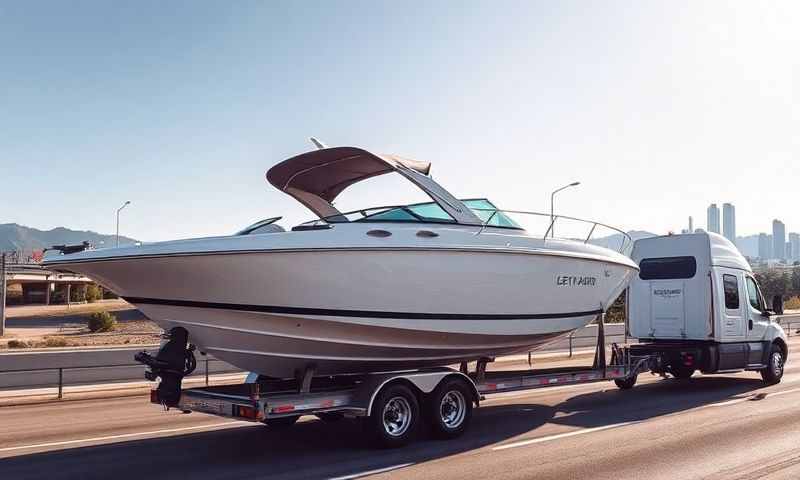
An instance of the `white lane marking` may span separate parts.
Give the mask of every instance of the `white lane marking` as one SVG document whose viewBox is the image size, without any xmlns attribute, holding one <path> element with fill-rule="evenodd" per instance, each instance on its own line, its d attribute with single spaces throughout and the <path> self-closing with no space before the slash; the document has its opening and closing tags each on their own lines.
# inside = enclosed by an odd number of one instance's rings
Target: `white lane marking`
<svg viewBox="0 0 800 480">
<path fill-rule="evenodd" d="M 705 408 L 721 407 L 751 401 L 762 400 L 781 395 L 793 393 L 800 391 L 800 386 L 795 388 L 773 392 L 765 392 L 725 401 L 710 404 L 699 407 L 700 409 Z M 760 396 L 762 398 L 756 398 Z"/>
<path fill-rule="evenodd" d="M 0 448 L 0 452 L 4 452 L 28 449 L 45 448 L 49 447 L 69 445 L 82 443 L 97 442 L 143 436 L 156 435 L 168 433 L 173 433 L 203 429 L 211 429 L 215 428 L 219 429 L 228 428 L 235 426 L 252 426 L 261 424 L 254 424 L 247 422 L 232 421 L 207 425 L 202 425 L 187 427 L 140 432 L 106 436 L 62 441 Z"/>
<path fill-rule="evenodd" d="M 610 429 L 617 428 L 634 424 L 639 423 L 639 421 L 631 421 L 591 428 L 574 431 L 526 440 L 494 447 L 491 450 L 496 451 L 526 446 L 579 435 L 587 434 Z"/>
<path fill-rule="evenodd" d="M 796 387 L 798 388 L 794 388 L 775 392 L 770 392 L 766 394 L 766 398 L 777 396 L 785 394 L 794 393 L 800 391 L 800 387 Z"/>
<path fill-rule="evenodd" d="M 359 478 L 364 476 L 377 474 L 391 471 L 403 468 L 414 465 L 413 461 L 412 463 L 399 464 L 397 465 L 366 471 L 360 472 L 348 475 L 330 478 L 329 480 L 351 480 Z"/>
</svg>

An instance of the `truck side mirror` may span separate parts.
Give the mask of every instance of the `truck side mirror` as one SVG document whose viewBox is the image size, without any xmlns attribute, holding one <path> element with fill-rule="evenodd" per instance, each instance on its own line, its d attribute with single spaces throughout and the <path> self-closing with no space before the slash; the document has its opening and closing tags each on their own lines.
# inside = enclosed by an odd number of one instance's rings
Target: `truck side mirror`
<svg viewBox="0 0 800 480">
<path fill-rule="evenodd" d="M 784 313 L 784 304 L 782 295 L 777 295 L 773 296 L 772 309 L 776 314 L 781 315 Z"/>
</svg>

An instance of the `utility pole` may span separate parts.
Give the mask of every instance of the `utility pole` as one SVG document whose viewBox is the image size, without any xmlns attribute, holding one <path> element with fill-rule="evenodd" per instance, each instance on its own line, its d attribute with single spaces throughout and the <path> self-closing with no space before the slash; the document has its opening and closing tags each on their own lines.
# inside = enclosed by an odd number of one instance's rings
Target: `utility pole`
<svg viewBox="0 0 800 480">
<path fill-rule="evenodd" d="M 4 336 L 5 330 L 5 325 L 6 313 L 5 309 L 6 305 L 6 260 L 4 252 L 0 252 L 0 337 Z"/>
</svg>

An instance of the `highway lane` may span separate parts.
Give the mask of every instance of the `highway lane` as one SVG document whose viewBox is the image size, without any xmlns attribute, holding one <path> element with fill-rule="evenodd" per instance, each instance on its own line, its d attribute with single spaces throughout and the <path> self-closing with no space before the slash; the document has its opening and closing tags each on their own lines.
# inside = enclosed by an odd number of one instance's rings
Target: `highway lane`
<svg viewBox="0 0 800 480">
<path fill-rule="evenodd" d="M 379 478 L 599 478 L 800 478 L 800 433 L 797 403 L 800 398 L 800 362 L 791 357 L 783 383 L 766 388 L 756 373 L 699 377 L 686 382 L 647 376 L 632 391 L 620 392 L 609 382 L 490 396 L 476 412 L 471 429 L 464 437 L 447 442 L 424 439 L 402 450 L 376 451 L 365 445 L 358 423 L 349 420 L 329 425 L 309 417 L 289 430 L 278 431 L 256 424 L 243 423 L 195 413 L 164 412 L 141 397 L 79 401 L 0 408 L 0 478 L 210 478 L 349 478 L 371 471 Z M 791 349 L 800 347 L 800 341 L 792 340 Z"/>
</svg>

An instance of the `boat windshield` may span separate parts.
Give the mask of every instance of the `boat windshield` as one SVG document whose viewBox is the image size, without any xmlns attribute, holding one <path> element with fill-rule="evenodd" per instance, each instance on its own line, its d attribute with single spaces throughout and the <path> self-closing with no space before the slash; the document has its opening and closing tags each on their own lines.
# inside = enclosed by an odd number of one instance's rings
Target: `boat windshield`
<svg viewBox="0 0 800 480">
<path fill-rule="evenodd" d="M 407 222 L 430 223 L 457 223 L 444 209 L 434 202 L 427 202 L 400 206 L 386 206 L 363 209 L 323 218 L 321 220 L 330 223 L 365 222 Z M 504 213 L 498 210 L 496 206 L 487 199 L 468 199 L 460 201 L 482 220 L 485 226 L 493 227 L 523 229 L 518 224 Z"/>
</svg>

